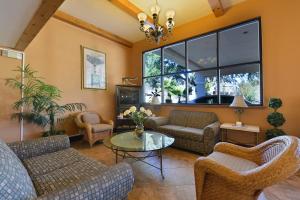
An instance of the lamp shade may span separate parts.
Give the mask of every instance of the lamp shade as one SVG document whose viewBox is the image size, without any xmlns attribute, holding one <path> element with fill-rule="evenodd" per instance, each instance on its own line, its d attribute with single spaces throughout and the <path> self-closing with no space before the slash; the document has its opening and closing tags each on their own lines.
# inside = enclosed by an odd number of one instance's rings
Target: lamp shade
<svg viewBox="0 0 300 200">
<path fill-rule="evenodd" d="M 248 106 L 245 101 L 243 96 L 241 95 L 236 95 L 233 100 L 233 101 L 230 105 L 230 107 L 243 108 L 249 107 Z"/>
</svg>

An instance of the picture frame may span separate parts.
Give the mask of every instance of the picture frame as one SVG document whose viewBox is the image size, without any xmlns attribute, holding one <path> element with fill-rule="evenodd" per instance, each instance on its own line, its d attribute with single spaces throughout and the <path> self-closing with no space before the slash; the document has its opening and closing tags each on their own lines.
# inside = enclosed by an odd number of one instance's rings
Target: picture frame
<svg viewBox="0 0 300 200">
<path fill-rule="evenodd" d="M 106 64 L 106 54 L 103 52 L 89 48 L 82 46 L 81 45 L 82 73 L 82 89 L 104 90 L 108 89 L 107 88 Z"/>
</svg>

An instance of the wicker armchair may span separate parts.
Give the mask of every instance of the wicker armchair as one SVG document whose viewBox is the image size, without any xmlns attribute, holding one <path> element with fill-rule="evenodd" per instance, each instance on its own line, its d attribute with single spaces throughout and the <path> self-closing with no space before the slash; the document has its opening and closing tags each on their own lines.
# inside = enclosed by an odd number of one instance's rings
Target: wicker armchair
<svg viewBox="0 0 300 200">
<path fill-rule="evenodd" d="M 96 141 L 102 140 L 106 137 L 112 134 L 114 125 L 113 126 L 113 121 L 111 120 L 108 121 L 103 119 L 98 113 L 94 112 L 82 112 L 77 114 L 75 118 L 75 122 L 79 128 L 83 129 L 85 130 L 84 139 L 85 140 L 89 142 L 91 148 Z"/>
<path fill-rule="evenodd" d="M 199 157 L 194 166 L 196 192 L 197 200 L 219 200 L 223 199 L 238 200 L 252 200 L 257 199 L 262 190 L 267 187 L 286 179 L 296 173 L 300 166 L 300 161 L 299 138 L 288 136 L 283 136 L 274 138 L 255 147 L 249 148 L 242 147 L 228 143 L 218 143 L 215 147 L 213 153 L 206 157 Z"/>
</svg>

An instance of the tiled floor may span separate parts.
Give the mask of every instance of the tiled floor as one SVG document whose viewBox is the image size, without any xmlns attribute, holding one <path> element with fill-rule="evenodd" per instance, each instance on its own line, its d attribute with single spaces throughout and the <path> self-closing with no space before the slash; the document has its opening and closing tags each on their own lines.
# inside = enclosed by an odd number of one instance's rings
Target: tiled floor
<svg viewBox="0 0 300 200">
<path fill-rule="evenodd" d="M 195 193 L 193 169 L 194 162 L 199 155 L 184 151 L 172 148 L 170 148 L 165 150 L 163 155 L 164 159 L 163 162 L 165 177 L 162 181 L 159 170 L 140 162 L 133 162 L 127 159 L 127 162 L 130 162 L 133 168 L 135 176 L 135 184 L 133 190 L 129 196 L 129 200 L 195 200 Z M 260 200 L 266 199 L 271 200 L 300 200 L 300 176 L 295 176 L 284 182 L 266 189 L 264 197 L 261 197 Z M 112 165 L 115 164 L 114 154 L 102 144 L 96 144 L 91 149 L 87 143 L 77 142 L 72 145 L 85 155 L 100 161 L 108 165 Z M 149 161 L 154 164 L 158 164 L 158 161 L 154 157 Z"/>
</svg>

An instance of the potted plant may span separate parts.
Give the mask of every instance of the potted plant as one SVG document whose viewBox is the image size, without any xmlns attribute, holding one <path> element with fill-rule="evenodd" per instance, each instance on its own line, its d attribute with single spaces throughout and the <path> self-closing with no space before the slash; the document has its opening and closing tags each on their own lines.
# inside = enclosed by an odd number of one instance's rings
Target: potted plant
<svg viewBox="0 0 300 200">
<path fill-rule="evenodd" d="M 147 118 L 151 116 L 152 116 L 152 111 L 149 109 L 146 110 L 144 107 L 142 107 L 139 109 L 139 112 L 135 106 L 131 106 L 128 110 L 125 111 L 123 115 L 125 116 L 129 116 L 129 118 L 131 118 L 136 125 L 136 128 L 134 132 L 137 137 L 141 137 L 144 131 L 144 123 Z"/>
<path fill-rule="evenodd" d="M 280 98 L 270 98 L 269 103 L 269 107 L 275 110 L 267 116 L 267 120 L 269 124 L 273 126 L 273 128 L 266 131 L 266 138 L 269 139 L 279 136 L 283 135 L 287 135 L 286 134 L 282 129 L 278 128 L 278 127 L 282 126 L 285 122 L 286 121 L 282 113 L 276 111 L 282 106 L 282 102 Z"/>
<path fill-rule="evenodd" d="M 152 96 L 151 103 L 154 104 L 160 104 L 160 100 L 159 99 L 160 95 L 157 89 L 156 88 L 154 92 L 152 92 Z"/>
<path fill-rule="evenodd" d="M 86 107 L 84 103 L 69 103 L 64 105 L 60 105 L 56 102 L 61 99 L 61 92 L 58 88 L 43 81 L 41 77 L 36 76 L 37 72 L 30 69 L 29 64 L 23 70 L 20 66 L 15 71 L 19 74 L 24 73 L 24 79 L 23 81 L 19 75 L 14 78 L 10 78 L 6 79 L 6 85 L 14 89 L 23 89 L 24 96 L 22 97 L 14 103 L 13 108 L 19 112 L 17 112 L 12 114 L 12 118 L 21 120 L 22 119 L 27 122 L 37 125 L 43 128 L 49 127 L 49 129 L 43 132 L 43 136 L 48 136 L 52 135 L 63 134 L 63 131 L 55 130 L 55 118 L 58 114 L 62 114 L 67 111 L 71 111 L 82 110 Z M 24 109 L 20 110 L 22 106 Z"/>
</svg>

